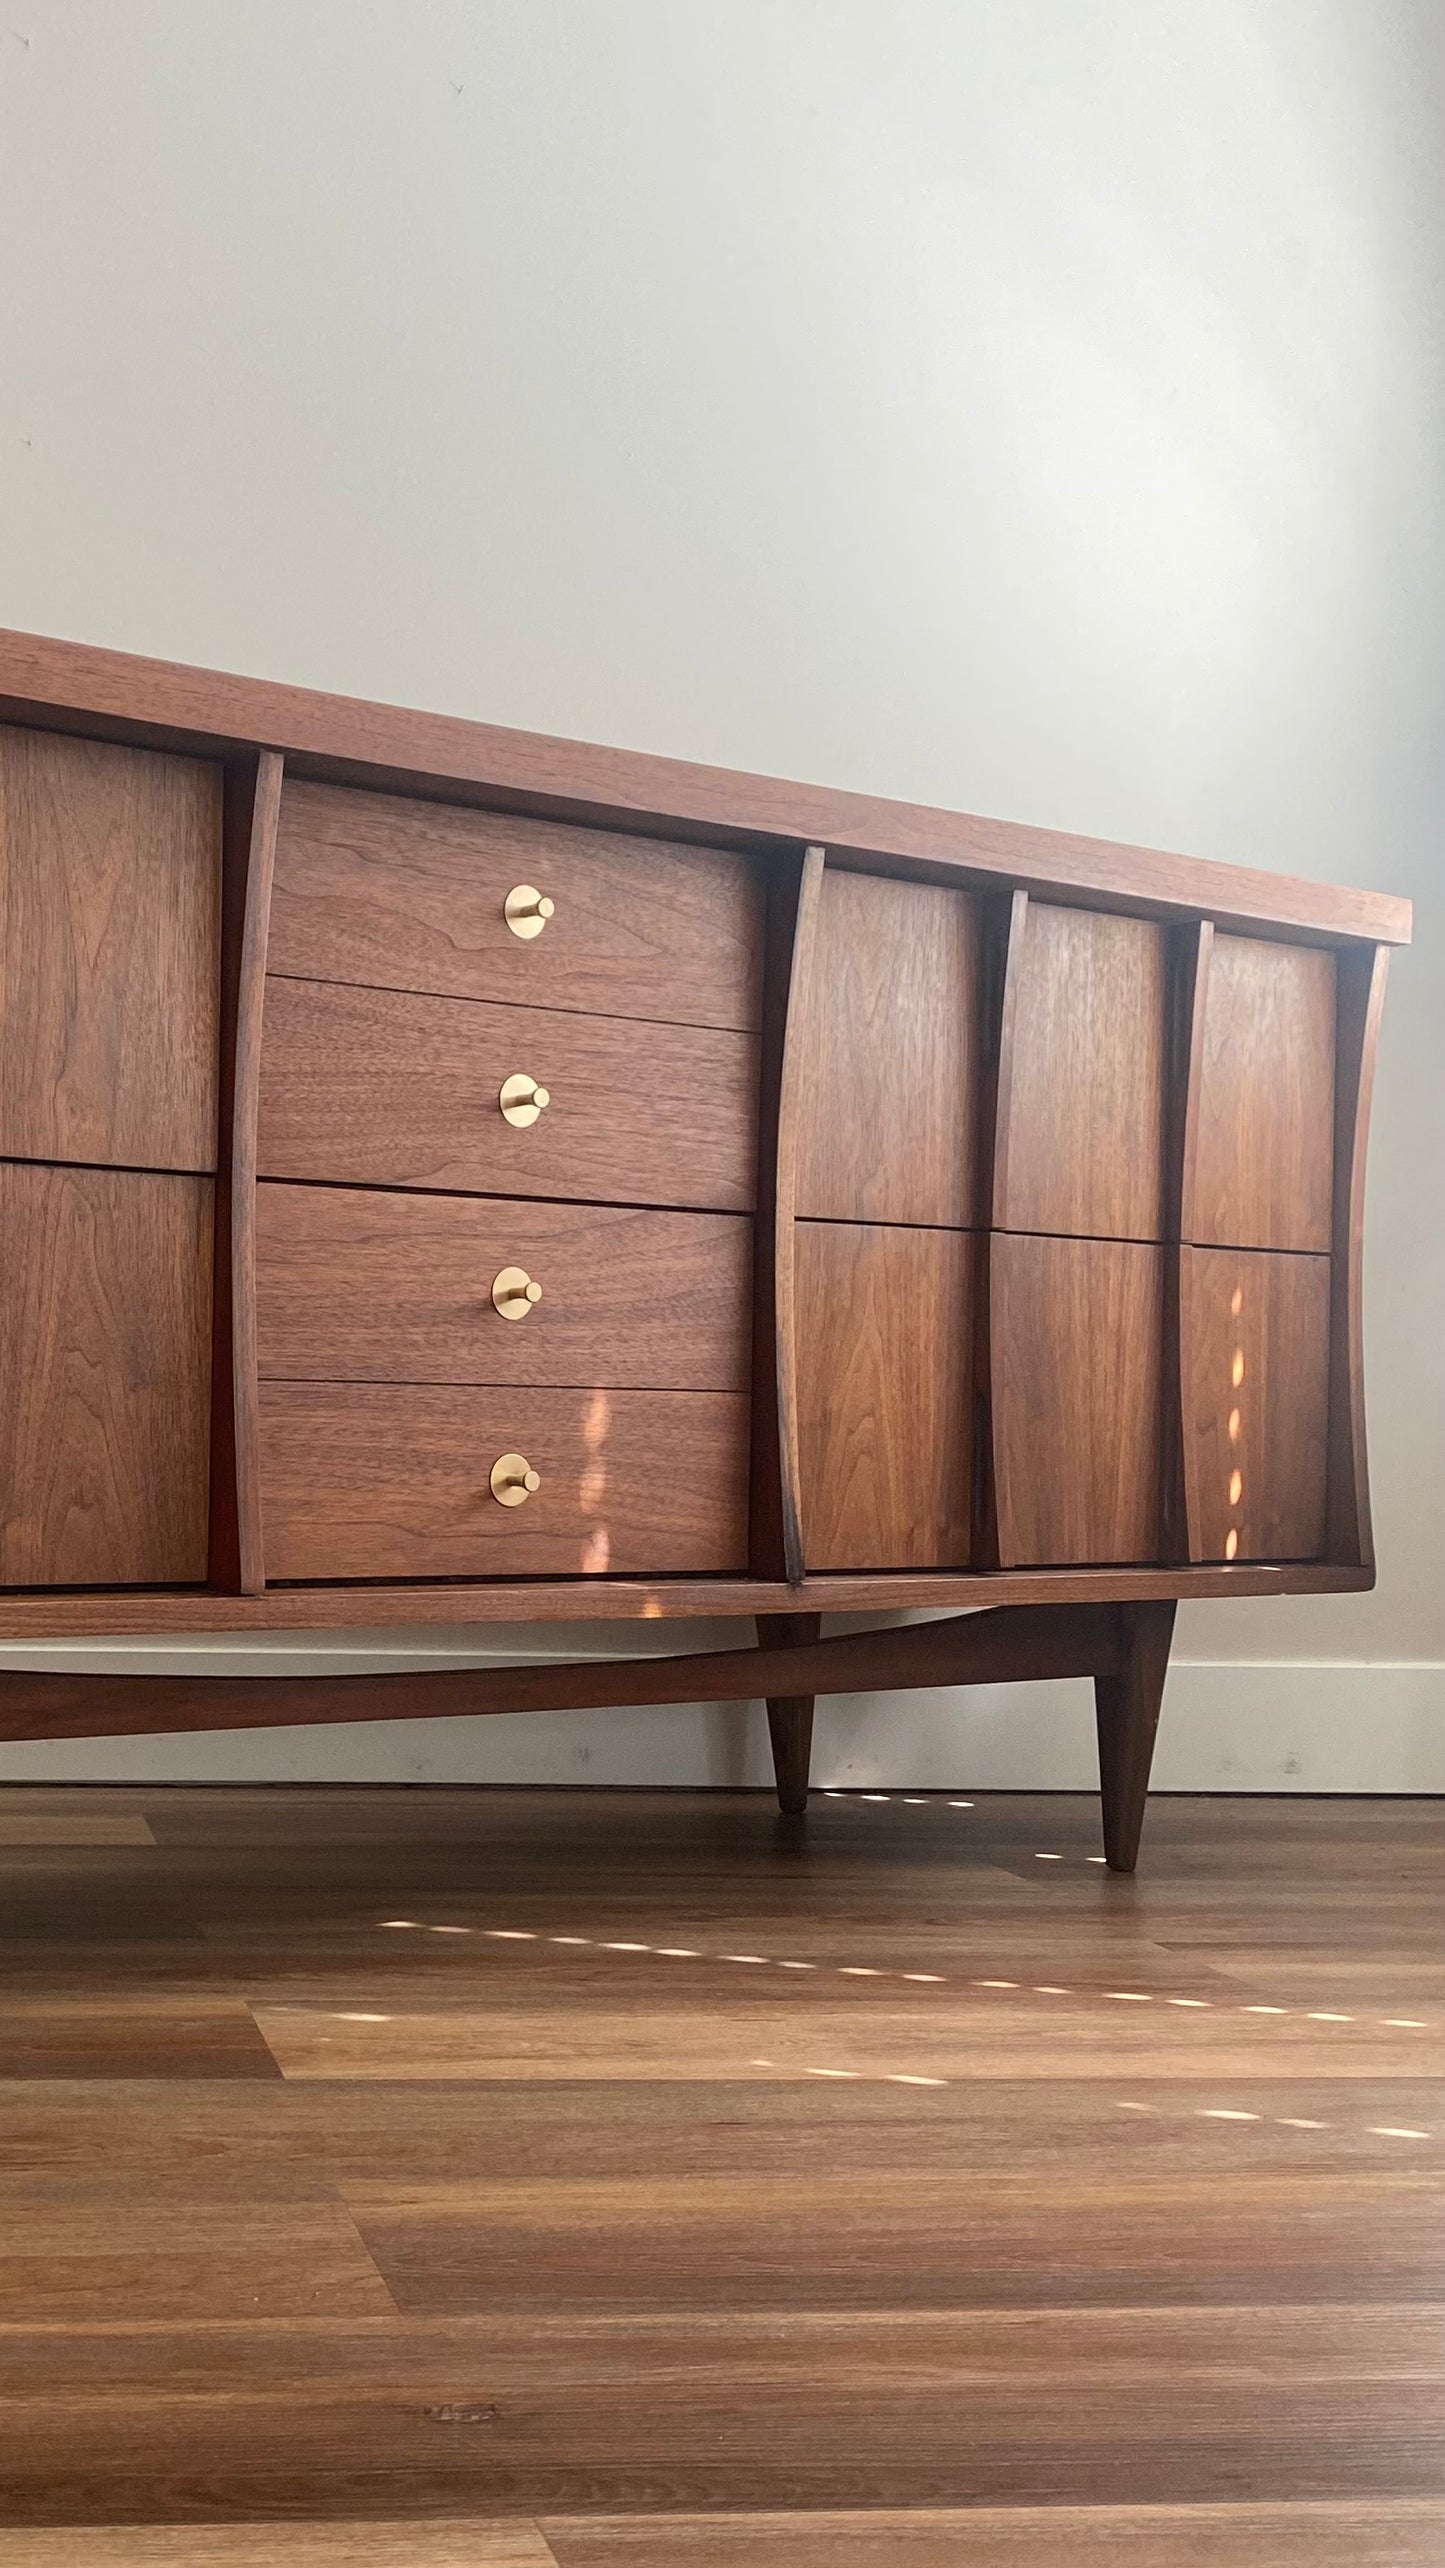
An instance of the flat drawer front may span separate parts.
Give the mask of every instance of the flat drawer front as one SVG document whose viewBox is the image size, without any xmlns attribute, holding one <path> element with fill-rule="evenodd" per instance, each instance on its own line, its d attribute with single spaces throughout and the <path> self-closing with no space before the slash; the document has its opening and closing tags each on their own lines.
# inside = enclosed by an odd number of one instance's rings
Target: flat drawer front
<svg viewBox="0 0 1445 2568">
<path fill-rule="evenodd" d="M 274 979 L 267 982 L 257 1161 L 261 1175 L 419 1188 L 747 1211 L 753 1207 L 756 1160 L 757 1044 L 752 1035 Z M 504 1082 L 522 1076 L 546 1090 L 550 1102 L 525 1129 L 507 1121 L 499 1099 Z"/>
<path fill-rule="evenodd" d="M 799 1215 L 850 1221 L 968 1226 L 975 1218 L 975 1164 L 978 942 L 975 904 L 960 892 L 829 867 L 822 880 L 813 951 L 798 1033 L 799 1127 L 796 1208 Z"/>
<path fill-rule="evenodd" d="M 1336 961 L 1329 951 L 1216 933 L 1207 967 L 1190 1234 L 1196 1243 L 1327 1252 L 1331 1247 L 1336 1007 Z"/>
<path fill-rule="evenodd" d="M 971 1433 L 970 1369 L 975 1238 L 965 1233 L 807 1222 L 794 1230 L 800 1486 L 805 1557 L 810 1570 L 963 1567 L 970 1557 Z"/>
<path fill-rule="evenodd" d="M 217 1146 L 221 772 L 213 763 L 55 734 L 0 726 L 0 1156 L 145 1168 L 214 1171 Z"/>
<path fill-rule="evenodd" d="M 1184 1401 L 1184 1467 L 1191 1559 L 1318 1559 L 1325 1551 L 1330 1303 L 1330 1259 L 1311 1255 L 1186 1248 L 1181 1253 L 1180 1316 Z"/>
<path fill-rule="evenodd" d="M 994 1449 L 999 1552 L 1002 1567 L 1156 1561 L 1161 1557 L 1160 1442 L 1164 1250 L 1154 1245 L 1084 1239 L 998 1236 L 988 1242 Z"/>
<path fill-rule="evenodd" d="M 269 1581 L 627 1573 L 637 1575 L 743 1570 L 747 1559 L 748 1401 L 738 1394 L 628 1391 L 503 1390 L 275 1383 L 260 1386 L 260 1432 L 264 1542 Z M 519 1504 L 500 1504 L 490 1485 L 493 1468 L 514 1457 L 513 1491 L 525 1464 L 539 1483 Z"/>
<path fill-rule="evenodd" d="M 30 1165 L 0 1165 L 0 1269 L 0 1585 L 91 1586 L 201 1582 L 207 1570 L 213 1180 L 196 1176 Z"/>
<path fill-rule="evenodd" d="M 257 1284 L 259 1363 L 262 1376 L 315 1380 L 745 1390 L 749 1366 L 752 1221 L 742 1216 L 381 1193 L 267 1182 L 257 1189 Z"/>
<path fill-rule="evenodd" d="M 1153 922 L 1030 901 L 1013 958 L 1011 1074 L 1001 1114 L 994 1220 L 999 1229 L 1153 1241 L 1163 1235 L 1166 976 L 1165 933 Z"/>
<path fill-rule="evenodd" d="M 736 1029 L 756 1028 L 759 1018 L 762 901 L 751 861 L 732 853 L 293 780 L 285 786 L 280 813 L 269 946 L 270 968 L 287 975 Z M 541 931 L 519 937 L 507 922 L 507 898 L 522 889 L 553 904 Z"/>
</svg>

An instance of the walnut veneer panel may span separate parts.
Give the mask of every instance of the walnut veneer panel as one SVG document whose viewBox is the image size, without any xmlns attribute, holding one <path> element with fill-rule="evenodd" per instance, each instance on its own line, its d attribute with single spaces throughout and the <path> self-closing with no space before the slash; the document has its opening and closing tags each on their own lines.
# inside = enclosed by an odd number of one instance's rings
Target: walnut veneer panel
<svg viewBox="0 0 1445 2568">
<path fill-rule="evenodd" d="M 287 975 L 741 1029 L 757 1027 L 760 1007 L 761 899 L 752 862 L 739 854 L 291 779 L 283 790 L 270 933 L 270 968 Z M 503 916 L 506 896 L 517 885 L 529 885 L 554 901 L 554 914 L 540 935 L 522 941 Z"/>
<path fill-rule="evenodd" d="M 976 1241 L 969 1233 L 804 1222 L 794 1230 L 801 1505 L 805 1556 L 810 1569 L 931 1568 L 966 1564 L 970 1556 L 971 1414 L 970 1354 Z"/>
<path fill-rule="evenodd" d="M 975 903 L 964 893 L 830 867 L 823 875 L 811 960 L 797 1039 L 799 1045 L 797 1214 L 853 1221 L 967 1226 L 974 1222 L 978 947 Z"/>
<path fill-rule="evenodd" d="M 1183 1352 L 1184 1462 L 1190 1556 L 1199 1560 L 1239 1558 L 1311 1559 L 1325 1548 L 1330 1314 L 1330 1260 L 1312 1255 L 1187 1248 L 1181 1250 L 1181 1344 Z"/>
<path fill-rule="evenodd" d="M 207 1567 L 212 1181 L 201 1177 L 0 1164 L 0 1231 L 5 1289 L 0 1298 L 0 1583 L 8 1585 L 96 1585 L 199 1581 Z"/>
<path fill-rule="evenodd" d="M 1022 916 L 1017 953 L 1010 957 L 1011 1036 L 1002 1095 L 993 1221 L 1003 1229 L 1146 1240 L 1162 1237 L 1167 979 L 1165 930 L 1151 921 L 1030 901 Z"/>
<path fill-rule="evenodd" d="M 744 1396 L 714 1393 L 267 1383 L 259 1394 L 265 1567 L 269 1580 L 413 1578 L 624 1572 L 740 1571 L 747 1559 L 748 1402 Z M 521 1455 L 540 1475 L 541 1487 L 520 1506 L 502 1506 L 490 1493 L 492 1463 L 509 1452 Z"/>
<path fill-rule="evenodd" d="M 1146 1562 L 1160 1557 L 1159 1521 L 1163 1250 L 1153 1244 L 997 1234 L 988 1242 L 994 1459 L 999 1553 L 1002 1565 Z"/>
<path fill-rule="evenodd" d="M 259 1372 L 282 1378 L 745 1390 L 749 1371 L 752 1221 L 742 1216 L 423 1195 L 263 1183 L 256 1194 Z M 520 1320 L 499 1315 L 492 1298 L 492 1279 L 508 1267 L 523 1268 L 542 1289 L 542 1299 Z"/>
<path fill-rule="evenodd" d="M 217 1164 L 221 770 L 208 762 L 45 732 L 0 728 L 0 1154 L 17 1157 L 208 1171 Z"/>
<path fill-rule="evenodd" d="M 270 978 L 262 1051 L 258 1169 L 261 1176 L 745 1211 L 753 1206 L 756 1164 L 757 1041 L 747 1034 Z M 512 1127 L 499 1109 L 500 1085 L 523 1072 L 548 1090 L 551 1104 L 529 1128 Z"/>
<path fill-rule="evenodd" d="M 1188 1235 L 1198 1243 L 1328 1252 L 1331 1242 L 1336 996 L 1336 959 L 1328 950 L 1229 935 L 1214 936 L 1204 1002 L 1202 1050 Z"/>
</svg>

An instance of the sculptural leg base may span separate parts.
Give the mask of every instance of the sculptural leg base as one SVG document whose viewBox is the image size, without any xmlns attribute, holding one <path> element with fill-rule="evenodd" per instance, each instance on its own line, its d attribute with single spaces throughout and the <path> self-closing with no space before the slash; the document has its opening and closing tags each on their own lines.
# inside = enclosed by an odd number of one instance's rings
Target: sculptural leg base
<svg viewBox="0 0 1445 2568">
<path fill-rule="evenodd" d="M 59 1739 L 451 1715 L 508 1714 L 656 1703 L 766 1699 L 780 1804 L 792 1816 L 806 1808 L 813 1696 L 1064 1677 L 1094 1678 L 1107 1861 L 1119 1873 L 1134 1869 L 1175 1609 L 1167 1600 L 1124 1604 L 1048 1604 L 991 1607 L 937 1620 L 821 1638 L 819 1614 L 759 1616 L 760 1647 L 664 1657 L 478 1669 L 451 1668 L 383 1675 L 287 1677 L 91 1675 L 59 1670 L 0 1670 L 0 1739 Z"/>
<path fill-rule="evenodd" d="M 769 1730 L 779 1810 L 787 1816 L 801 1816 L 807 1809 L 815 1696 L 810 1694 L 770 1695 L 766 1698 Z M 755 1618 L 760 1647 L 767 1649 L 795 1648 L 816 1643 L 821 1629 L 821 1614 L 808 1613 L 795 1615 L 761 1615 Z"/>
<path fill-rule="evenodd" d="M 1136 1866 L 1158 1721 L 1176 1610 L 1174 1601 L 1168 1600 L 1118 1606 L 1122 1642 L 1117 1671 L 1094 1676 L 1105 1853 L 1110 1870 L 1130 1875 Z"/>
</svg>

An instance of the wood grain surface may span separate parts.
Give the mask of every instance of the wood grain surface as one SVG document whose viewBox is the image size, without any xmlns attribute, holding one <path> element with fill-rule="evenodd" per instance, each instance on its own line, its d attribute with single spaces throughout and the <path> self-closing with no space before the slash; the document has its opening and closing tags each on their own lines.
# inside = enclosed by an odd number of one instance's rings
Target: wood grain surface
<svg viewBox="0 0 1445 2568">
<path fill-rule="evenodd" d="M 263 1520 L 267 1580 L 427 1578 L 741 1570 L 747 1558 L 748 1411 L 745 1395 L 714 1392 L 561 1390 L 262 1382 L 260 1411 Z M 520 1453 L 541 1475 L 542 1488 L 519 1506 L 501 1506 L 488 1487 L 493 1462 Z"/>
<path fill-rule="evenodd" d="M 0 726 L 0 1155 L 207 1172 L 216 1166 L 222 779 L 210 762 Z"/>
<path fill-rule="evenodd" d="M 1091 1863 L 1097 1819 L 1089 1797 L 816 1796 L 806 1826 L 778 1820 L 769 1795 L 32 1788 L 14 1792 L 30 1842 L 0 1851 L 5 2224 L 0 2262 L 0 2560 L 20 2568 L 544 2568 L 1056 2568 L 1061 2557 L 1144 2568 L 1437 2568 L 1445 2533 L 1440 2186 L 1445 2167 L 1440 1804 L 1165 1798 L 1151 1816 L 1151 1867 L 1131 1885 Z M 155 1842 L 75 1842 L 76 1816 L 146 1822 Z M 846 1738 L 821 1711 L 824 1767 Z"/>
<path fill-rule="evenodd" d="M 446 1621 L 480 1627 L 521 1622 L 660 1620 L 818 1611 L 865 1613 L 1020 1604 L 1357 1593 L 1374 1585 L 1371 1569 L 1320 1561 L 1273 1564 L 1253 1562 L 917 1572 L 828 1573 L 792 1581 L 747 1575 L 609 1577 L 579 1589 L 572 1577 L 448 1581 L 444 1587 L 377 1582 L 365 1599 L 368 1621 L 407 1626 Z M 0 1640 L 25 1642 L 63 1636 L 289 1631 L 355 1627 L 358 1601 L 354 1587 L 320 1582 L 249 1597 L 182 1587 L 152 1588 L 143 1593 L 0 1593 Z"/>
<path fill-rule="evenodd" d="M 294 779 L 282 797 L 270 967 L 282 975 L 735 1029 L 757 1029 L 760 1003 L 760 889 L 752 860 L 731 851 L 679 845 L 406 797 L 356 793 Z M 518 939 L 503 915 L 508 893 L 527 884 L 554 901 L 554 914 L 536 938 Z"/>
<path fill-rule="evenodd" d="M 756 1177 L 757 1040 L 751 1035 L 272 978 L 268 980 L 261 1074 L 259 1174 L 331 1182 L 751 1211 Z M 509 1125 L 498 1104 L 501 1085 L 514 1074 L 526 1074 L 548 1090 L 550 1105 L 529 1128 Z"/>
<path fill-rule="evenodd" d="M 799 1380 L 800 1484 L 805 1557 L 811 1570 L 964 1566 L 969 1561 L 972 1466 L 971 1358 L 975 1237 L 963 1232 L 799 1221 L 794 1234 Z"/>
<path fill-rule="evenodd" d="M 1183 1237 L 1200 1243 L 1325 1252 L 1331 1248 L 1335 1110 L 1336 968 L 1332 952 L 1218 933 L 1211 941 L 1204 998 L 1197 1138 L 1191 1148 L 1192 1200 L 1185 1205 Z"/>
<path fill-rule="evenodd" d="M 1009 955 L 1011 1001 L 1005 1021 L 1009 1058 L 999 1067 L 1000 1109 L 1008 1120 L 996 1146 L 992 1223 L 999 1229 L 1151 1240 L 1163 1237 L 1165 1076 L 1167 974 L 1165 931 L 1151 922 L 1030 901 L 1014 911 L 1018 953 Z"/>
<path fill-rule="evenodd" d="M 986 1684 L 1069 1676 L 1128 1677 L 1140 1618 L 1173 1612 L 1171 1606 L 1009 1606 L 819 1638 L 820 1613 L 758 1617 L 761 1647 L 525 1660 L 479 1667 L 439 1665 L 397 1672 L 299 1676 L 230 1674 L 138 1675 L 56 1667 L 0 1672 L 0 1740 L 110 1736 L 316 1723 L 466 1717 L 621 1706 L 752 1700 L 957 1684 Z M 1134 1761 L 1141 1808 L 1149 1761 L 1142 1751 Z M 1104 1765 L 1106 1821 L 1113 1780 Z M 1158 1684 L 1149 1711 L 1149 1738 L 1158 1708 Z"/>
<path fill-rule="evenodd" d="M 967 895 L 830 867 L 823 876 L 808 972 L 799 1010 L 797 1214 L 848 1221 L 967 1227 L 977 1219 L 975 1165 L 979 1025 L 976 906 Z"/>
<path fill-rule="evenodd" d="M 1190 1557 L 1201 1559 L 1231 1557 L 1316 1558 L 1325 1551 L 1331 1282 L 1328 1257 L 1187 1247 L 1180 1252 L 1180 1343 L 1185 1352 L 1183 1462 Z"/>
<path fill-rule="evenodd" d="M 987 1241 L 991 1382 L 991 1432 L 999 1559 L 1004 1566 L 1046 1562 L 1144 1562 L 1160 1557 L 1160 1443 L 1163 1253 L 1159 1247 L 1112 1241 L 999 1235 Z"/>
<path fill-rule="evenodd" d="M 0 1296 L 0 1584 L 65 1586 L 202 1580 L 207 1568 L 213 1181 L 200 1177 L 0 1163 L 0 1226 L 6 1288 Z"/>
<path fill-rule="evenodd" d="M 497 806 L 684 835 L 718 833 L 760 841 L 817 842 L 944 880 L 1012 878 L 1031 888 L 1061 887 L 1160 914 L 1211 914 L 1224 924 L 1260 922 L 1317 935 L 1408 943 L 1411 904 L 1398 898 L 1002 821 L 370 703 L 11 631 L 0 633 L 0 714 L 216 751 L 268 745 L 286 752 L 290 773 L 495 802 Z"/>
<path fill-rule="evenodd" d="M 746 1390 L 749 1370 L 752 1224 L 747 1217 L 267 1183 L 258 1188 L 258 1363 L 262 1376 L 319 1380 Z M 499 1315 L 492 1298 L 493 1278 L 507 1267 L 522 1267 L 542 1288 L 542 1298 L 521 1321 Z"/>
</svg>

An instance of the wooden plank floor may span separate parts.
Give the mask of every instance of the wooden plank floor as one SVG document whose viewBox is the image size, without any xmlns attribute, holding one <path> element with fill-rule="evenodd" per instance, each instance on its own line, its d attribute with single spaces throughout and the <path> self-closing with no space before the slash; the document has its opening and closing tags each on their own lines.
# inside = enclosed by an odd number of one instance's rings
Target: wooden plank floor
<svg viewBox="0 0 1445 2568">
<path fill-rule="evenodd" d="M 1103 1871 L 1096 1804 L 1077 1798 L 820 1797 L 801 1828 L 754 1795 L 26 1789 L 0 1791 L 0 2568 L 845 2568 L 1117 2568 L 1440 2568 L 1445 2551 L 1445 1803 L 1157 1802 L 1134 1883 Z"/>
</svg>

